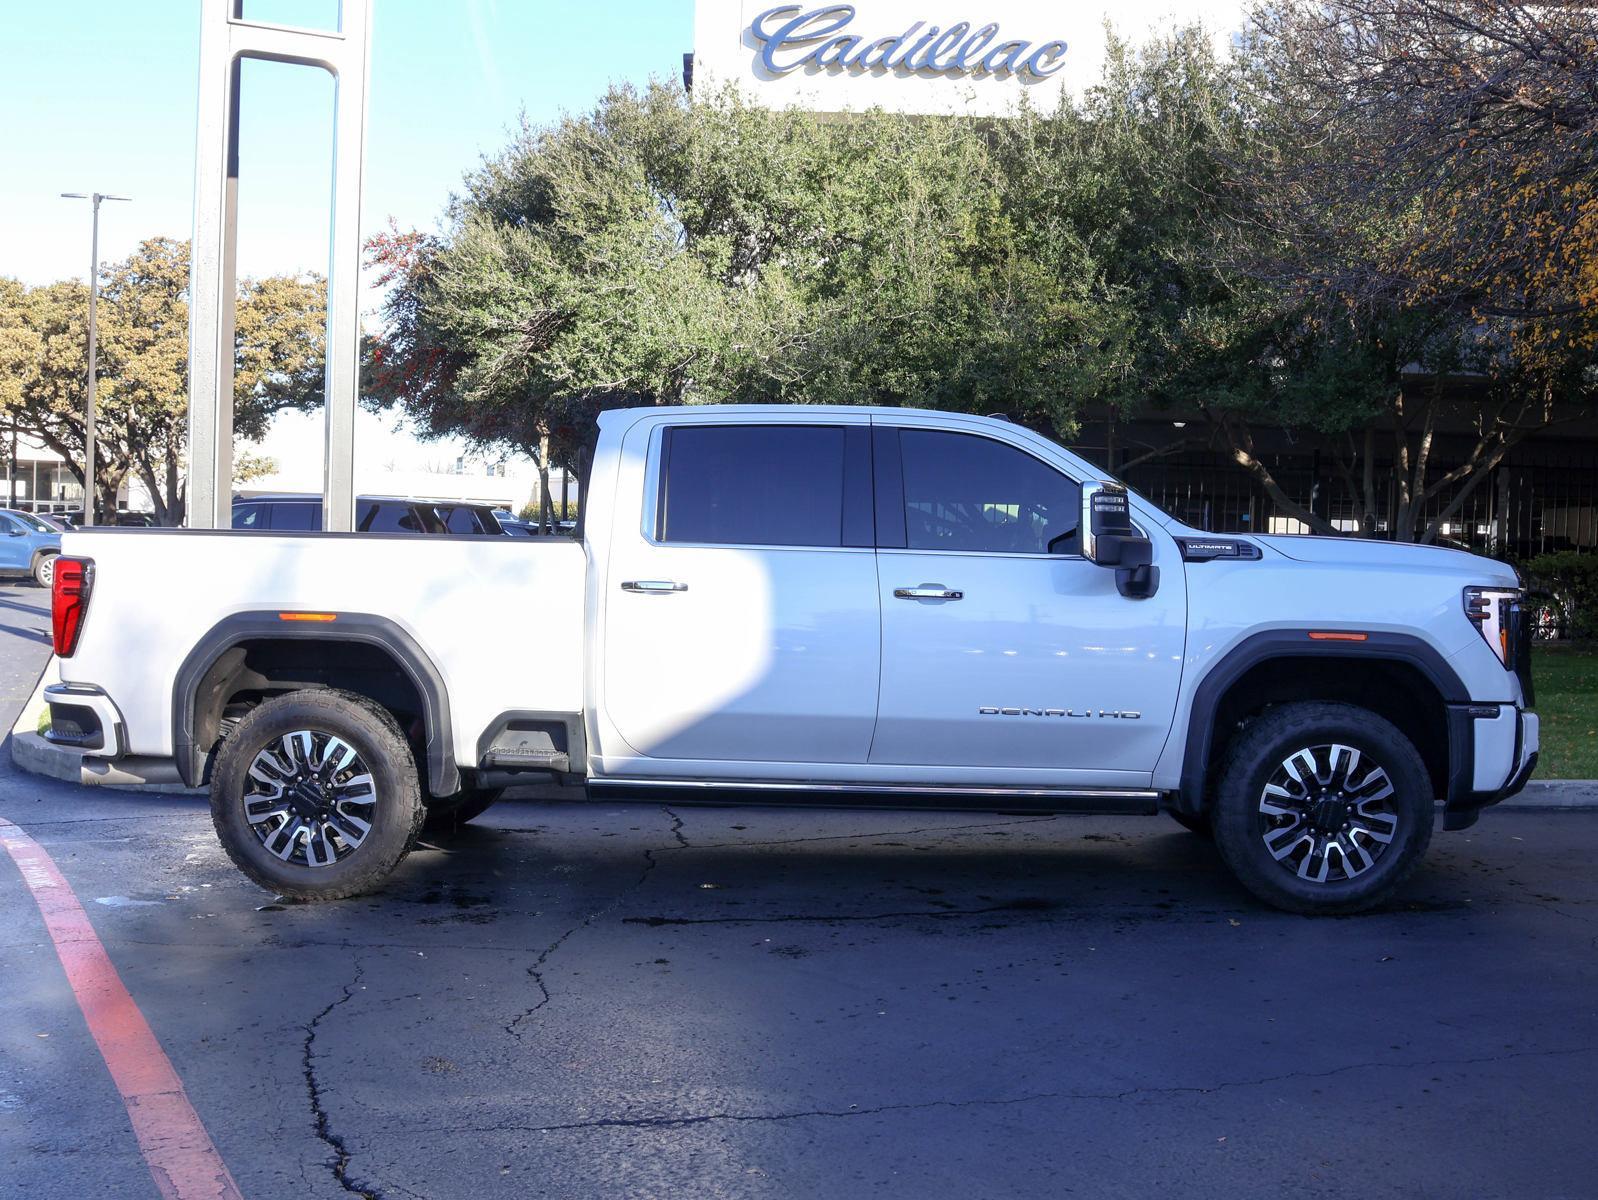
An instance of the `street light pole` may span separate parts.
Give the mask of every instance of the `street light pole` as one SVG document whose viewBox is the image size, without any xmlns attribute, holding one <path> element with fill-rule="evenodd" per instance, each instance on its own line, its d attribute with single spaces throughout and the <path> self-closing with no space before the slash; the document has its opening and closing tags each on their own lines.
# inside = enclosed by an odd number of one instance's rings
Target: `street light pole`
<svg viewBox="0 0 1598 1200">
<path fill-rule="evenodd" d="M 97 353 L 98 239 L 99 215 L 102 200 L 129 201 L 128 197 L 96 193 L 62 193 L 62 198 L 90 199 L 92 203 L 91 263 L 89 279 L 90 290 L 87 335 L 87 371 L 85 425 L 84 509 L 84 526 L 92 526 L 95 522 L 96 481 L 95 468 Z"/>
</svg>

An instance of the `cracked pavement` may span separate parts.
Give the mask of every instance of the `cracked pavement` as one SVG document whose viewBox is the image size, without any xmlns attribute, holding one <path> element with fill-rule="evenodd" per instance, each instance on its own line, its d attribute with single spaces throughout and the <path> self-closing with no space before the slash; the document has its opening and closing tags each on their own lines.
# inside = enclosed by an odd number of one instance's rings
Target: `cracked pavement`
<svg viewBox="0 0 1598 1200">
<path fill-rule="evenodd" d="M 1598 819 L 1584 814 L 1489 813 L 1472 832 L 1437 835 L 1430 857 L 1390 909 L 1365 917 L 1316 921 L 1263 910 L 1231 882 L 1206 843 L 1165 820 L 589 804 L 560 793 L 506 801 L 466 828 L 426 841 L 383 893 L 333 905 L 282 905 L 237 874 L 218 848 L 200 798 L 74 789 L 9 772 L 0 769 L 0 814 L 28 829 L 67 875 L 246 1197 L 993 1197 L 1302 1196 L 1571 1197 L 1591 1195 L 1598 1164 L 1589 1096 L 1598 1056 Z M 122 1111 L 20 878 L 0 860 L 0 1197 L 155 1196 Z"/>
</svg>

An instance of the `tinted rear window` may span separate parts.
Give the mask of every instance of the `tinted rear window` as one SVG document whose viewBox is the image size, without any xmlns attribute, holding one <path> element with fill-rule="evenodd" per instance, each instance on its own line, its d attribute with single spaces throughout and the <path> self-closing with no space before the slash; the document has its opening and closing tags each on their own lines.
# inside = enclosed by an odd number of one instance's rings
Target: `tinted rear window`
<svg viewBox="0 0 1598 1200">
<path fill-rule="evenodd" d="M 490 510 L 475 508 L 468 506 L 455 507 L 441 507 L 436 511 L 444 520 L 448 531 L 453 534 L 478 535 L 498 535 L 503 531 Z"/>
<path fill-rule="evenodd" d="M 360 513 L 358 528 L 361 532 L 390 533 L 440 533 L 443 527 L 437 516 L 418 506 L 402 503 L 380 501 L 366 503 Z"/>
<path fill-rule="evenodd" d="M 322 525 L 320 504 L 305 502 L 277 503 L 271 505 L 271 528 L 280 531 L 307 531 L 320 530 Z"/>
<path fill-rule="evenodd" d="M 830 426 L 684 426 L 667 430 L 658 532 L 662 541 L 725 544 L 837 547 L 843 545 L 845 428 Z"/>
</svg>

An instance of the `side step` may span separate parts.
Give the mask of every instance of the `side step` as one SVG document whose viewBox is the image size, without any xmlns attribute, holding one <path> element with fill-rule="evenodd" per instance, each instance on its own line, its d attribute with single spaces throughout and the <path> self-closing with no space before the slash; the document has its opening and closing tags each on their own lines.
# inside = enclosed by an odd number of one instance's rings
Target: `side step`
<svg viewBox="0 0 1598 1200">
<path fill-rule="evenodd" d="M 648 799 L 670 794 L 673 803 L 720 805 L 739 803 L 819 807 L 855 806 L 897 809 L 907 808 L 1117 815 L 1155 815 L 1159 810 L 1160 792 L 1152 790 L 1037 788 L 1003 788 L 959 786 L 842 784 L 828 781 L 779 782 L 752 780 L 717 781 L 616 777 L 589 778 L 590 793 L 616 799 Z"/>
<path fill-rule="evenodd" d="M 481 768 L 490 770 L 570 773 L 574 756 L 579 763 L 583 761 L 580 719 L 573 714 L 522 711 L 503 713 L 479 741 L 478 760 Z"/>
</svg>

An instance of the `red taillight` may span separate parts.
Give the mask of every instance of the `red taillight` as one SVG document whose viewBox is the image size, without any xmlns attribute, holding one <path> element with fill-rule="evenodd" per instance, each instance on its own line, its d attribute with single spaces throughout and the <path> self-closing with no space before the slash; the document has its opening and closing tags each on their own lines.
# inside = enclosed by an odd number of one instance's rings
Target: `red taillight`
<svg viewBox="0 0 1598 1200">
<path fill-rule="evenodd" d="M 53 649 L 58 657 L 70 657 L 76 650 L 89 603 L 93 580 L 93 562 L 88 560 L 58 556 L 53 564 L 52 617 Z"/>
</svg>

